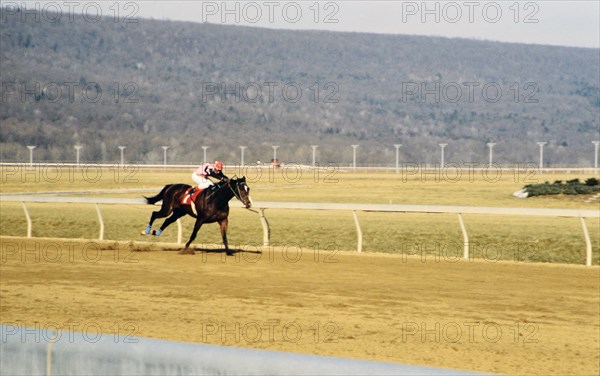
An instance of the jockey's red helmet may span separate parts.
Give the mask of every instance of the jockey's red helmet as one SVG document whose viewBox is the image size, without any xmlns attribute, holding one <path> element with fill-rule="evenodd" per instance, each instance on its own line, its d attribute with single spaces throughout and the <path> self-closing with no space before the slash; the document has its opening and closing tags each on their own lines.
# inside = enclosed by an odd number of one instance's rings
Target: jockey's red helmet
<svg viewBox="0 0 600 376">
<path fill-rule="evenodd" d="M 216 160 L 213 165 L 215 170 L 220 171 L 222 171 L 223 167 L 223 163 L 221 161 L 217 160 Z"/>
</svg>

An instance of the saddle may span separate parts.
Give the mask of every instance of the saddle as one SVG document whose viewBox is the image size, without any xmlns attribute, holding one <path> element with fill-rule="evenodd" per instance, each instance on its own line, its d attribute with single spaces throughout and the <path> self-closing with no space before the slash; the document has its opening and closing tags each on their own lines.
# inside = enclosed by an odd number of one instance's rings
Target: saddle
<svg viewBox="0 0 600 376">
<path fill-rule="evenodd" d="M 198 187 L 191 187 L 186 190 L 186 191 L 182 199 L 181 204 L 184 205 L 192 205 L 193 202 L 194 204 L 196 200 L 198 196 L 198 195 L 204 190 Z M 193 190 L 191 189 L 195 189 L 195 191 L 191 194 L 189 193 Z"/>
</svg>

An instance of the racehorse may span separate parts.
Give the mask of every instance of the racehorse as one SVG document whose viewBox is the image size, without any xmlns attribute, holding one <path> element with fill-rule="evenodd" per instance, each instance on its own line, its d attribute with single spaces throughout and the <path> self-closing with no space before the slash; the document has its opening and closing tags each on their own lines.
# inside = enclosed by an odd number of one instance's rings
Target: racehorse
<svg viewBox="0 0 600 376">
<path fill-rule="evenodd" d="M 249 193 L 251 189 L 247 186 L 245 177 L 240 178 L 225 178 L 211 187 L 204 189 L 190 205 L 183 205 L 182 201 L 187 191 L 192 186 L 185 184 L 173 184 L 167 185 L 154 197 L 145 197 L 147 203 L 152 205 L 161 200 L 162 204 L 161 209 L 153 212 L 146 230 L 144 234 L 149 234 L 153 223 L 156 219 L 171 216 L 167 218 L 158 231 L 152 231 L 152 235 L 159 235 L 172 223 L 186 214 L 197 219 L 190 237 L 185 246 L 186 253 L 194 253 L 188 251 L 190 245 L 195 238 L 201 226 L 206 223 L 218 222 L 226 252 L 230 254 L 226 233 L 228 225 L 229 201 L 234 197 L 240 200 L 246 208 L 250 208 L 252 203 Z M 191 205 L 195 206 L 196 211 L 194 212 Z"/>
</svg>

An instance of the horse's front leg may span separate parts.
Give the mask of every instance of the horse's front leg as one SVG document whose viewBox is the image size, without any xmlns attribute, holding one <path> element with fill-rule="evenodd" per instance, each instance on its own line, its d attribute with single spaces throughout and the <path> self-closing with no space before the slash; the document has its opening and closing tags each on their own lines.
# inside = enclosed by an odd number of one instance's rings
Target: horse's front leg
<svg viewBox="0 0 600 376">
<path fill-rule="evenodd" d="M 231 254 L 229 250 L 227 238 L 227 235 L 228 219 L 226 218 L 218 222 L 219 224 L 223 242 L 226 251 L 229 256 Z"/>
<path fill-rule="evenodd" d="M 185 246 L 185 249 L 188 249 L 190 245 L 194 240 L 196 237 L 199 230 L 203 223 L 203 221 L 199 216 L 196 220 L 192 233 L 189 240 L 188 241 Z"/>
</svg>

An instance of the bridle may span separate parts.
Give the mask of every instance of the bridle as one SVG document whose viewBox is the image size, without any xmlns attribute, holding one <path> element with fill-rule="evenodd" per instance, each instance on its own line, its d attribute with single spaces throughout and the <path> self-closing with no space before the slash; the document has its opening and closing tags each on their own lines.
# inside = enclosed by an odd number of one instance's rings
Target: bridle
<svg viewBox="0 0 600 376">
<path fill-rule="evenodd" d="M 207 198 L 207 201 L 211 201 L 213 198 L 215 193 L 221 189 L 226 185 L 227 185 L 230 190 L 233 194 L 240 202 L 244 203 L 243 198 L 242 200 L 240 189 L 238 185 L 236 185 L 235 190 L 232 186 L 231 181 L 232 180 L 237 178 L 235 177 L 231 178 L 228 178 L 225 184 L 221 186 L 218 187 L 216 191 L 211 194 L 212 195 Z M 257 211 L 246 207 L 246 209 L 256 213 L 258 213 Z"/>
<path fill-rule="evenodd" d="M 239 185 L 236 184 L 236 189 L 233 188 L 231 182 L 230 184 L 231 178 L 228 182 L 228 184 L 229 188 L 234 195 L 240 202 L 244 203 L 243 199 L 241 198 L 241 194 Z M 246 207 L 246 209 L 253 212 L 258 213 L 257 211 L 252 209 L 248 207 Z M 236 191 L 237 189 L 237 193 Z"/>
<path fill-rule="evenodd" d="M 236 189 L 233 188 L 231 182 L 231 178 L 228 182 L 228 184 L 229 188 L 236 198 L 242 202 L 243 204 L 243 201 L 241 197 L 241 194 L 239 185 L 236 184 Z"/>
</svg>

